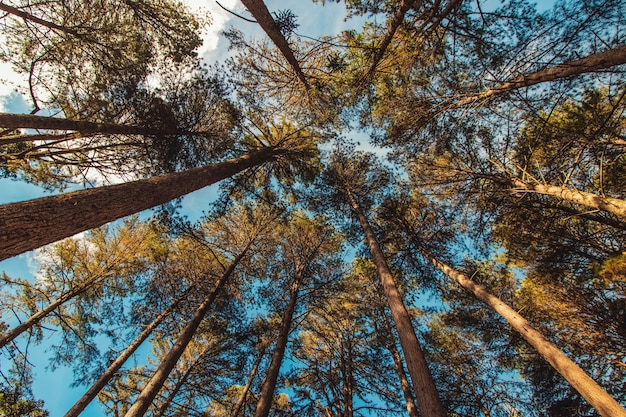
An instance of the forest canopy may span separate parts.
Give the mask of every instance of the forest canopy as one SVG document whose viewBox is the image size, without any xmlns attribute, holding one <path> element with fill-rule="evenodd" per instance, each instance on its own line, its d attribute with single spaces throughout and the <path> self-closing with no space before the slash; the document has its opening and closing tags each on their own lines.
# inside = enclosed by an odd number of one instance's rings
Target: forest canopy
<svg viewBox="0 0 626 417">
<path fill-rule="evenodd" d="M 561 0 L 538 5 L 525 0 L 321 0 L 288 5 L 278 1 L 246 0 L 217 5 L 230 22 L 218 36 L 230 49 L 219 62 L 200 55 L 204 30 L 219 19 L 174 0 L 64 1 L 0 1 L 0 59 L 25 78 L 19 89 L 29 111 L 0 113 L 0 178 L 45 189 L 51 196 L 0 204 L 0 260 L 29 257 L 35 274 L 0 274 L 0 414 L 12 417 L 57 415 L 164 416 L 273 416 L 548 417 L 626 416 L 626 0 Z M 37 386 L 54 369 L 71 369 L 62 409 L 52 408 Z M 180 199 L 214 184 L 220 191 L 202 193 L 202 217 L 190 219 Z M 328 9 L 342 12 L 340 25 L 320 20 Z M 324 34 L 306 32 L 314 23 Z"/>
</svg>

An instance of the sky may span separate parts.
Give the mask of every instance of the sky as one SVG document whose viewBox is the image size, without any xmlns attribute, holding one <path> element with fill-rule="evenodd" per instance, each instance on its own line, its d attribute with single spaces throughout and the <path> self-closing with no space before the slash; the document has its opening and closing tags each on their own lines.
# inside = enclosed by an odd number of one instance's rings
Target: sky
<svg viewBox="0 0 626 417">
<path fill-rule="evenodd" d="M 68 387 L 73 378 L 72 371 L 67 368 L 59 368 L 53 371 L 47 367 L 46 346 L 52 344 L 52 339 L 45 339 L 41 345 L 30 348 L 34 367 L 34 397 L 45 401 L 45 407 L 53 417 L 63 415 L 84 392 L 86 388 L 82 387 L 72 389 Z M 197 53 L 206 63 L 222 62 L 228 55 L 228 42 L 219 35 L 221 31 L 232 25 L 250 36 L 262 39 L 265 35 L 257 25 L 238 18 L 219 7 L 215 1 L 205 0 L 184 0 L 185 4 L 197 13 L 211 13 L 211 23 L 202 34 L 204 44 Z M 312 37 L 335 33 L 348 27 L 344 21 L 345 10 L 342 4 L 327 2 L 323 8 L 320 3 L 316 5 L 309 1 L 299 1 L 289 3 L 289 7 L 299 18 L 298 33 Z M 27 98 L 16 92 L 28 84 L 23 76 L 15 73 L 8 64 L 0 62 L 0 112 L 17 113 L 28 113 L 31 109 Z M 35 185 L 8 179 L 0 179 L 0 204 L 22 201 L 54 194 Z M 187 215 L 191 221 L 199 219 L 217 194 L 218 184 L 190 194 L 183 198 L 181 213 Z M 10 276 L 33 280 L 37 269 L 35 258 L 35 251 L 0 262 L 0 272 L 4 271 Z M 220 4 L 238 14 L 249 16 L 243 5 L 237 0 L 220 0 Z M 81 415 L 91 417 L 105 416 L 101 404 L 95 400 Z M 269 0 L 265 2 L 271 12 L 286 8 L 283 1 Z M 1 361 L 0 366 L 4 372 L 7 367 L 6 361 Z M 82 188 L 78 186 L 71 189 Z"/>
</svg>

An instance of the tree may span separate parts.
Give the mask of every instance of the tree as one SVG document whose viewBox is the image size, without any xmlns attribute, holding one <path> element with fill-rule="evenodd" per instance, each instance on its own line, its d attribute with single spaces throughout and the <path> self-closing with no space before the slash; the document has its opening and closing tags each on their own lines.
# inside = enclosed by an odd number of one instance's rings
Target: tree
<svg viewBox="0 0 626 417">
<path fill-rule="evenodd" d="M 105 230 L 94 230 L 84 240 L 70 239 L 59 243 L 43 254 L 51 258 L 41 267 L 44 279 L 38 288 L 29 289 L 33 313 L 28 318 L 20 320 L 19 324 L 0 336 L 0 347 L 4 346 L 24 332 L 30 330 L 53 313 L 58 311 L 67 303 L 81 296 L 83 304 L 87 304 L 90 298 L 96 297 L 107 288 L 115 287 L 120 289 L 131 286 L 133 281 L 137 282 L 148 267 L 146 248 L 151 232 L 149 227 L 138 223 L 136 218 L 130 218 L 121 226 L 109 233 Z M 36 301 L 44 303 L 44 307 L 36 308 Z M 134 258 L 129 258 L 129 254 L 133 254 Z M 38 294 L 37 298 L 32 296 Z"/>
<path fill-rule="evenodd" d="M 2 58 L 29 76 L 29 88 L 35 112 L 40 110 L 40 100 L 46 100 L 51 93 L 53 102 L 62 103 L 81 101 L 86 97 L 97 97 L 99 92 L 107 88 L 107 84 L 126 79 L 142 80 L 147 76 L 154 61 L 163 56 L 179 62 L 194 55 L 194 50 L 202 43 L 197 31 L 205 23 L 175 3 L 166 1 L 118 1 L 105 4 L 87 1 L 33 3 L 22 1 L 12 4 L 2 3 L 3 25 L 7 37 L 2 49 Z"/>
<path fill-rule="evenodd" d="M 8 204 L 0 207 L 3 220 L 3 242 L 1 260 L 10 257 L 117 219 L 166 202 L 229 177 L 245 169 L 275 160 L 289 154 L 288 149 L 268 147 L 240 157 L 219 163 L 192 169 L 182 172 L 162 175 L 148 179 L 121 184 L 90 189 L 18 203 Z M 89 207 L 89 212 L 84 211 L 83 207 Z"/>
<path fill-rule="evenodd" d="M 436 388 L 425 359 L 410 318 L 381 248 L 369 222 L 357 198 L 367 192 L 368 188 L 372 186 L 368 182 L 367 174 L 369 170 L 374 170 L 371 158 L 366 155 L 356 154 L 352 159 L 337 152 L 331 166 L 332 172 L 328 175 L 336 181 L 335 186 L 343 193 L 351 209 L 361 225 L 372 259 L 375 264 L 396 327 L 413 385 L 418 406 L 421 412 L 430 414 L 434 416 L 444 416 L 445 412 L 440 402 Z"/>
</svg>

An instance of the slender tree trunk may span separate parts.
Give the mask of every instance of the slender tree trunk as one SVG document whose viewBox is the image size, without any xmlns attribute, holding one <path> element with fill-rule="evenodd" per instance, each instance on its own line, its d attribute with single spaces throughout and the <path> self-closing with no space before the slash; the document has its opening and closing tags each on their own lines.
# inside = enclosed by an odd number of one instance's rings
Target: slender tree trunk
<svg viewBox="0 0 626 417">
<path fill-rule="evenodd" d="M 352 351 L 353 347 L 351 342 L 348 339 L 347 344 L 344 348 L 346 352 L 346 357 L 344 361 L 343 371 L 344 387 L 344 417 L 354 417 L 354 399 L 353 401 L 355 384 L 354 377 Z"/>
<path fill-rule="evenodd" d="M 426 362 L 410 318 L 378 242 L 370 224 L 352 193 L 346 188 L 346 193 L 352 207 L 357 216 L 362 227 L 369 247 L 373 262 L 376 266 L 392 315 L 407 364 L 408 371 L 412 381 L 416 399 L 421 415 L 432 417 L 446 417 L 446 413 L 442 405 L 433 379 Z"/>
<path fill-rule="evenodd" d="M 460 107 L 466 105 L 488 98 L 495 95 L 538 84 L 605 69 L 626 63 L 626 45 L 622 45 L 615 48 L 599 53 L 591 55 L 575 61 L 571 61 L 529 74 L 523 75 L 485 91 L 465 98 L 457 102 L 450 106 L 452 108 Z"/>
<path fill-rule="evenodd" d="M 526 321 L 523 317 L 501 300 L 460 272 L 440 261 L 424 249 L 420 248 L 425 257 L 444 273 L 492 309 L 501 315 L 529 344 L 533 346 L 542 357 L 552 365 L 554 369 L 562 375 L 598 412 L 602 417 L 626 417 L 626 411 L 604 390 L 579 367 Z"/>
<path fill-rule="evenodd" d="M 163 359 L 152 378 L 145 386 L 134 403 L 125 415 L 125 417 L 140 417 L 144 415 L 148 409 L 182 354 L 192 339 L 197 329 L 207 313 L 218 294 L 232 275 L 236 267 L 243 258 L 252 244 L 252 240 L 241 253 L 235 258 L 216 284 L 214 288 L 198 307 L 191 319 L 182 331 L 177 340 L 170 350 Z"/>
<path fill-rule="evenodd" d="M 398 376 L 405 401 L 408 415 L 410 417 L 419 417 L 418 411 L 411 390 L 411 385 L 408 380 L 405 373 L 402 358 L 397 348 L 394 340 L 389 340 L 384 345 L 391 355 L 394 363 L 394 367 Z M 387 334 L 392 334 L 391 326 L 384 311 L 380 311 Z"/>
<path fill-rule="evenodd" d="M 254 417 L 268 417 L 271 406 L 280 369 L 287 344 L 295 309 L 297 304 L 298 292 L 304 268 L 300 268 L 293 280 L 291 284 L 290 295 L 290 299 L 282 317 L 281 326 L 267 374 L 262 386 L 255 412 Z"/>
<path fill-rule="evenodd" d="M 189 366 L 187 370 L 180 377 L 166 399 L 161 405 L 158 409 L 158 413 L 155 413 L 154 417 L 163 417 L 170 407 L 175 398 L 180 390 L 186 382 L 190 375 L 193 370 L 193 366 Z"/>
<path fill-rule="evenodd" d="M 0 348 L 6 345 L 22 333 L 35 325 L 53 311 L 63 304 L 91 288 L 95 283 L 104 278 L 103 274 L 99 274 L 84 283 L 78 285 L 73 289 L 61 296 L 41 310 L 40 310 L 32 315 L 27 319 L 11 330 L 1 336 L 0 337 Z"/>
<path fill-rule="evenodd" d="M 292 68 L 300 81 L 308 91 L 310 87 L 302 70 L 290 47 L 288 42 L 283 35 L 266 6 L 262 0 L 242 0 L 242 2 L 271 40 L 278 48 Z"/>
<path fill-rule="evenodd" d="M 159 205 L 232 176 L 245 169 L 271 161 L 283 151 L 267 148 L 240 157 L 202 167 L 194 168 L 183 172 L 167 174 L 145 179 L 126 183 L 100 187 L 0 206 L 0 260 L 2 260 L 99 226 L 122 217 Z"/>
<path fill-rule="evenodd" d="M 67 28 L 37 17 L 31 14 L 19 9 L 6 4 L 0 2 L 0 10 L 13 15 L 21 18 L 28 21 L 41 25 L 50 29 L 59 31 L 68 34 L 79 37 L 80 35 L 74 30 Z"/>
<path fill-rule="evenodd" d="M 262 360 L 265 354 L 265 347 L 259 353 L 251 371 L 247 381 L 241 393 L 230 414 L 230 417 L 238 417 L 239 414 L 245 402 L 245 400 L 255 378 L 259 367 Z"/>
<path fill-rule="evenodd" d="M 365 76 L 362 80 L 362 82 L 369 78 L 375 72 L 376 68 L 382 59 L 396 32 L 402 23 L 406 14 L 415 2 L 415 0 L 401 0 L 398 8 L 392 19 L 389 21 L 387 33 L 377 48 L 376 53 L 373 58 L 370 66 Z"/>
<path fill-rule="evenodd" d="M 195 133 L 196 132 L 183 131 L 176 129 L 155 129 L 141 126 L 116 124 L 112 123 L 102 123 L 53 117 L 31 115 L 29 114 L 22 114 L 0 113 L 0 127 L 13 130 L 20 128 L 47 130 L 56 130 L 77 131 L 85 134 L 90 133 L 117 134 L 155 136 L 160 136 Z"/>
<path fill-rule="evenodd" d="M 5 145 L 37 141 L 54 141 L 51 143 L 47 143 L 46 145 L 58 144 L 59 143 L 79 138 L 88 137 L 97 133 L 91 133 L 82 134 L 78 132 L 72 132 L 74 133 L 58 134 L 33 134 L 17 135 L 0 137 L 0 146 L 5 146 Z"/>
<path fill-rule="evenodd" d="M 517 178 L 511 178 L 511 184 L 525 192 L 533 192 L 550 196 L 598 210 L 609 212 L 617 216 L 622 220 L 626 220 L 626 200 L 601 196 L 591 193 L 578 190 L 564 186 L 545 185 L 540 183 L 529 183 Z"/>
<path fill-rule="evenodd" d="M 63 417 L 77 417 L 90 403 L 97 395 L 109 382 L 117 372 L 124 364 L 150 335 L 155 328 L 169 315 L 183 298 L 187 295 L 189 291 L 185 291 L 184 295 L 176 300 L 149 324 L 121 354 L 111 363 L 109 367 L 100 377 L 72 407 Z"/>
</svg>

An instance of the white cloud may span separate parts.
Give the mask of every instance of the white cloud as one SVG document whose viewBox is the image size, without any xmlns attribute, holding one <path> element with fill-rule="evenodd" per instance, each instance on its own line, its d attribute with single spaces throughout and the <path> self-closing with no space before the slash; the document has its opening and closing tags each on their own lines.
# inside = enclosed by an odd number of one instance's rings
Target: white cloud
<svg viewBox="0 0 626 417">
<path fill-rule="evenodd" d="M 226 27 L 228 23 L 234 16 L 223 9 L 213 0 L 206 0 L 202 1 L 194 0 L 184 0 L 184 4 L 194 13 L 200 16 L 206 16 L 207 12 L 210 16 L 211 23 L 203 31 L 201 35 L 204 42 L 198 52 L 199 56 L 206 61 L 213 62 L 212 55 L 218 48 L 219 43 L 227 41 L 218 34 Z M 220 0 L 220 4 L 226 8 L 234 11 L 242 7 L 238 0 Z"/>
</svg>

